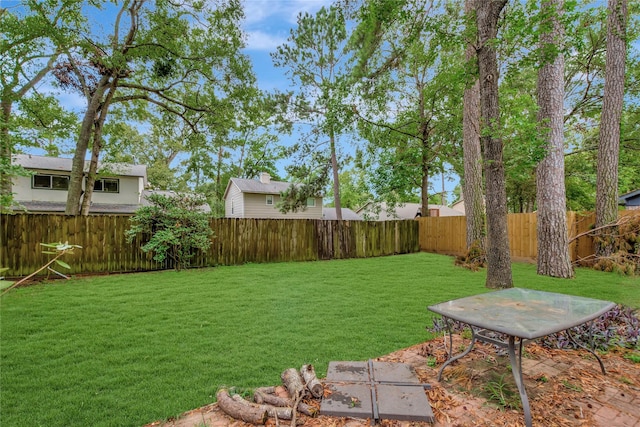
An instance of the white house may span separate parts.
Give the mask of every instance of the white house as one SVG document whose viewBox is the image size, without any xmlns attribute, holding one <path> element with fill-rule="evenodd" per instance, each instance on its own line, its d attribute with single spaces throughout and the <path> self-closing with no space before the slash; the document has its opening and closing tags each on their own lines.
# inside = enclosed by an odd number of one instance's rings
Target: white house
<svg viewBox="0 0 640 427">
<path fill-rule="evenodd" d="M 293 219 L 322 219 L 322 197 L 309 198 L 305 208 L 296 212 L 281 213 L 278 207 L 281 198 L 280 194 L 288 189 L 291 183 L 276 181 L 272 181 L 269 173 L 261 173 L 259 180 L 253 179 L 231 178 L 224 193 L 225 207 L 225 217 L 236 218 L 270 218 Z"/>
<path fill-rule="evenodd" d="M 13 178 L 13 186 L 14 200 L 31 212 L 40 212 L 57 213 L 64 212 L 67 198 L 69 182 L 72 168 L 72 159 L 19 154 L 14 156 L 13 163 L 21 166 L 32 173 L 30 176 L 21 176 Z M 143 192 L 147 182 L 146 165 L 116 164 L 98 164 L 98 175 L 94 188 L 90 213 L 132 213 L 141 205 Z M 89 163 L 85 163 L 85 174 L 88 170 Z M 83 182 L 83 189 L 86 184 L 86 178 Z"/>
<path fill-rule="evenodd" d="M 369 202 L 355 212 L 367 220 L 385 221 L 389 220 L 410 219 L 414 219 L 419 216 L 422 216 L 421 209 L 421 204 L 415 203 L 406 203 L 396 206 L 395 209 L 388 207 L 386 203 L 380 203 L 377 207 L 374 203 Z M 464 216 L 464 213 L 453 209 L 443 205 L 433 205 L 429 204 L 429 216 Z"/>
</svg>

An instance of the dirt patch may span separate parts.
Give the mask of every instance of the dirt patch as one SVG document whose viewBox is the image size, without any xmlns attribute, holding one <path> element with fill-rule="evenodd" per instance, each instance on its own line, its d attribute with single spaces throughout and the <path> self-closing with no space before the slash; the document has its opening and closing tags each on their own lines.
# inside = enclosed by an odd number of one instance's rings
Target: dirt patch
<svg viewBox="0 0 640 427">
<path fill-rule="evenodd" d="M 603 376 L 597 362 L 587 351 L 547 349 L 533 343 L 526 346 L 523 361 L 524 380 L 530 403 L 534 426 L 560 427 L 571 426 L 629 426 L 640 427 L 640 415 L 637 410 L 640 405 L 640 366 L 624 358 L 625 351 L 610 352 L 602 357 L 608 374 Z M 436 379 L 438 369 L 446 358 L 444 340 L 440 338 L 385 355 L 375 360 L 407 363 L 414 367 L 421 382 L 431 385 L 431 389 L 426 391 L 437 420 L 435 424 L 416 422 L 383 421 L 381 425 L 386 427 L 405 426 L 524 426 L 524 420 L 517 391 L 506 355 L 498 353 L 492 345 L 478 343 L 470 354 L 445 369 L 443 381 L 439 383 Z M 227 416 L 214 403 L 186 413 L 174 420 L 153 422 L 144 427 L 246 427 L 250 425 Z M 362 427 L 371 425 L 368 420 L 320 416 L 315 418 L 301 417 L 306 427 Z M 454 339 L 454 350 L 461 348 L 469 342 L 457 335 Z M 275 421 L 270 420 L 267 425 L 275 425 Z M 281 425 L 289 425 L 284 420 Z M 319 406 L 319 402 L 310 402 Z"/>
</svg>

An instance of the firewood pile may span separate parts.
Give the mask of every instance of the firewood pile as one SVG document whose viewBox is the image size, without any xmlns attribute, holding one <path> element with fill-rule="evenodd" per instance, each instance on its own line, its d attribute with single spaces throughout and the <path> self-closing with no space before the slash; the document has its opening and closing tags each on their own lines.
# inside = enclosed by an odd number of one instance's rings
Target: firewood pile
<svg viewBox="0 0 640 427">
<path fill-rule="evenodd" d="M 247 400 L 237 394 L 230 395 L 228 389 L 220 389 L 216 395 L 219 407 L 228 415 L 239 420 L 258 425 L 265 424 L 269 418 L 274 418 L 277 426 L 280 420 L 290 420 L 290 425 L 294 426 L 302 423 L 297 418 L 298 413 L 314 417 L 317 413 L 317 406 L 303 402 L 303 399 L 321 399 L 325 390 L 322 384 L 317 378 L 313 365 L 308 364 L 302 366 L 300 370 L 293 368 L 286 369 L 281 375 L 282 382 L 287 391 L 288 397 L 282 397 L 276 391 L 276 387 L 262 387 L 254 390 L 253 402 Z"/>
</svg>

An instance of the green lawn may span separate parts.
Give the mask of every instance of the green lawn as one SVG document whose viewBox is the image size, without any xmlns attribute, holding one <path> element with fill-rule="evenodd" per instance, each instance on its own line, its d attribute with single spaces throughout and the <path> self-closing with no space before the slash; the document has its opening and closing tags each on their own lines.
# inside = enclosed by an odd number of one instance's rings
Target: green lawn
<svg viewBox="0 0 640 427">
<path fill-rule="evenodd" d="M 223 385 L 244 388 L 277 384 L 282 370 L 312 362 L 322 377 L 330 360 L 365 360 L 429 339 L 425 326 L 433 324 L 427 305 L 484 291 L 485 272 L 471 272 L 454 266 L 451 257 L 422 253 L 381 258 L 300 263 L 258 264 L 176 272 L 163 272 L 92 277 L 14 290 L 1 298 L 0 337 L 0 421 L 3 426 L 138 426 L 159 419 L 164 419 L 213 401 L 217 389 Z M 575 281 L 537 277 L 534 265 L 513 264 L 515 286 L 601 298 L 640 308 L 640 279 L 579 269 Z"/>
</svg>

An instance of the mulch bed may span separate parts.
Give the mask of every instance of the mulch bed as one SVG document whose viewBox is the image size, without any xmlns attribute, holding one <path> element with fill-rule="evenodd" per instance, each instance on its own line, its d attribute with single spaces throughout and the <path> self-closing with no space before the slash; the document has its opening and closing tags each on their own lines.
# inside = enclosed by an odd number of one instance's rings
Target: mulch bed
<svg viewBox="0 0 640 427">
<path fill-rule="evenodd" d="M 439 383 L 436 379 L 438 368 L 447 359 L 443 337 L 380 357 L 375 360 L 408 363 L 414 367 L 421 382 L 431 385 L 431 389 L 426 391 L 437 421 L 433 423 L 382 420 L 381 425 L 386 427 L 407 426 L 525 426 L 522 410 L 518 407 L 520 400 L 506 355 L 501 355 L 489 344 L 477 343 L 471 353 L 445 369 L 443 381 Z M 602 357 L 608 374 L 603 376 L 597 362 L 588 352 L 582 351 L 549 349 L 531 342 L 526 346 L 524 362 L 525 382 L 534 424 L 552 427 L 605 425 L 595 412 L 612 405 L 611 399 L 629 402 L 640 402 L 640 365 L 624 358 L 625 350 L 612 351 Z M 227 416 L 214 403 L 185 413 L 177 419 L 151 423 L 144 427 L 183 427 L 222 426 L 245 427 L 250 425 Z M 300 416 L 306 427 L 347 427 L 370 426 L 369 420 L 364 420 L 321 416 L 314 418 Z M 502 407 L 492 397 L 499 393 L 487 391 L 487 383 L 504 392 L 505 402 L 514 404 L 515 409 Z M 456 335 L 454 342 L 455 351 L 469 342 L 468 341 Z M 275 420 L 269 420 L 267 425 L 276 425 Z M 319 407 L 318 400 L 308 402 Z M 287 421 L 280 421 L 280 425 L 289 425 Z"/>
</svg>

